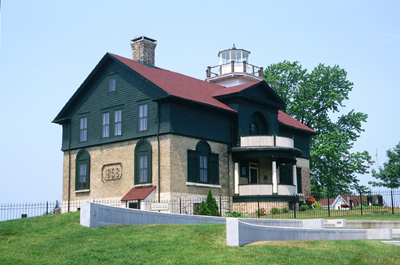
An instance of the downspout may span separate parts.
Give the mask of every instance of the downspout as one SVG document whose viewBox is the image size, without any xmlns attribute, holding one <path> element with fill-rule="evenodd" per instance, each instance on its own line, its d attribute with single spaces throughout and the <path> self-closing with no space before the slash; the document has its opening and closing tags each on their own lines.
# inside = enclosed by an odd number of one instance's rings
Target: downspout
<svg viewBox="0 0 400 265">
<path fill-rule="evenodd" d="M 69 123 L 69 138 L 68 155 L 69 162 L 68 171 L 68 212 L 70 212 L 70 202 L 71 184 L 71 149 L 72 125 L 72 121 L 70 118 L 66 118 L 66 119 Z"/>
<path fill-rule="evenodd" d="M 159 104 L 157 101 L 157 135 L 158 153 L 158 187 L 158 202 L 160 202 L 160 168 L 160 140 L 159 136 L 160 128 L 160 111 Z"/>
</svg>

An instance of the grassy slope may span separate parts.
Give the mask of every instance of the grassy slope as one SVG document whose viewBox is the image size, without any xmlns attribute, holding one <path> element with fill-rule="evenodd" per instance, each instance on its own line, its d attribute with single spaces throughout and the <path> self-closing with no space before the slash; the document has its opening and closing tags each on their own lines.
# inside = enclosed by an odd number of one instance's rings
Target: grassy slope
<svg viewBox="0 0 400 265">
<path fill-rule="evenodd" d="M 79 213 L 61 214 L 0 222 L 0 264 L 90 264 L 94 263 L 115 264 L 123 263 L 170 264 L 262 264 L 270 263 L 283 264 L 400 264 L 400 247 L 383 244 L 378 240 L 334 241 L 268 242 L 258 243 L 243 247 L 227 247 L 225 237 L 225 225 L 210 224 L 190 225 L 165 225 L 123 226 L 92 228 L 83 227 L 79 225 Z M 394 220 L 399 219 L 393 216 L 385 220 Z"/>
</svg>

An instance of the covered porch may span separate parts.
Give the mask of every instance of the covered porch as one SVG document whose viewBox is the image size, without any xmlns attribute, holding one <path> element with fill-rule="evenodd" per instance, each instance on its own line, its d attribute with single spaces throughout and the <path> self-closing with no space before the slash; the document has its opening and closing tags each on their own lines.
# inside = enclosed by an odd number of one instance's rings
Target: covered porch
<svg viewBox="0 0 400 265">
<path fill-rule="evenodd" d="M 301 193 L 301 168 L 297 167 L 296 158 L 303 153 L 298 149 L 294 148 L 294 142 L 291 138 L 276 136 L 246 136 L 240 138 L 240 146 L 232 148 L 232 154 L 234 165 L 234 190 L 235 196 L 259 196 L 257 195 L 267 196 L 272 195 L 277 196 L 294 196 Z"/>
</svg>

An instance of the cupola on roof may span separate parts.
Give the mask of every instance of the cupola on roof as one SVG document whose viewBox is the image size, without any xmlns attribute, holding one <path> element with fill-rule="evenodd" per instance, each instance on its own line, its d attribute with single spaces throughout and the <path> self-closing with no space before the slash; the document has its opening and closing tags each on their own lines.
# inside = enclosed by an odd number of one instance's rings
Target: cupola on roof
<svg viewBox="0 0 400 265">
<path fill-rule="evenodd" d="M 250 51 L 243 49 L 237 49 L 234 43 L 233 48 L 221 51 L 218 54 L 219 60 L 219 64 L 213 67 L 209 66 L 207 69 L 207 76 L 206 81 L 214 83 L 225 87 L 229 87 L 248 83 L 263 80 L 263 68 L 253 65 L 249 63 Z"/>
</svg>

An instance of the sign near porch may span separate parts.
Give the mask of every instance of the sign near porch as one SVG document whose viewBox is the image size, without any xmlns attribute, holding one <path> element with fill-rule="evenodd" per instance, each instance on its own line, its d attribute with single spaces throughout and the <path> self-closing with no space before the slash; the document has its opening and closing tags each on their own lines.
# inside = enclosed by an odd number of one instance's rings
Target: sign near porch
<svg viewBox="0 0 400 265">
<path fill-rule="evenodd" d="M 152 203 L 151 206 L 151 210 L 155 211 L 164 210 L 168 210 L 169 206 L 168 203 Z"/>
</svg>

